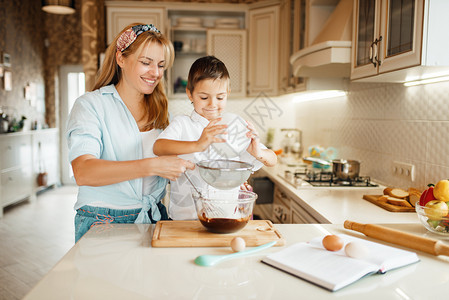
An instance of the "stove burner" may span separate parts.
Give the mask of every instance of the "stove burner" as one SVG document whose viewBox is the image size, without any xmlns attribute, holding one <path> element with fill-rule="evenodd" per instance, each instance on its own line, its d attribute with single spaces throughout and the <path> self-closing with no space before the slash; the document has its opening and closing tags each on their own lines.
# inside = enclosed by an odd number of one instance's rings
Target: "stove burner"
<svg viewBox="0 0 449 300">
<path fill-rule="evenodd" d="M 289 172 L 285 174 L 285 179 L 290 182 L 296 182 L 300 180 L 304 180 L 313 186 L 322 187 L 377 187 L 378 185 L 371 182 L 370 176 L 359 176 L 353 179 L 346 180 L 342 180 L 338 178 L 330 171 L 319 170 L 313 169 L 308 169 L 304 170 L 298 170 L 293 173 Z"/>
</svg>

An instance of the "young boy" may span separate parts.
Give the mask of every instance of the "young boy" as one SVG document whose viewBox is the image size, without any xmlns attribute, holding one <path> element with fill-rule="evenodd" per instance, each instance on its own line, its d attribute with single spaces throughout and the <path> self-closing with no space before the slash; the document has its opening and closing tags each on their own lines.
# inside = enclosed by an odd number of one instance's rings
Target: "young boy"
<svg viewBox="0 0 449 300">
<path fill-rule="evenodd" d="M 276 155 L 259 142 L 259 138 L 253 125 L 248 122 L 246 137 L 251 140 L 247 149 L 241 153 L 237 153 L 232 157 L 228 154 L 223 157 L 223 152 L 218 150 L 219 147 L 214 147 L 213 143 L 224 143 L 226 140 L 219 136 L 226 133 L 227 125 L 218 124 L 224 111 L 230 90 L 230 78 L 226 67 L 223 62 L 213 56 L 206 56 L 196 60 L 190 68 L 186 92 L 194 107 L 193 111 L 190 116 L 176 116 L 165 130 L 159 136 L 152 149 L 156 155 L 179 155 L 179 157 L 196 163 L 202 160 L 217 159 L 234 159 L 254 164 L 254 171 L 264 166 L 274 166 L 277 161 Z M 198 219 L 191 193 L 191 186 L 184 174 L 175 181 L 171 181 L 169 212 L 170 219 L 178 220 Z M 202 180 L 196 167 L 195 171 L 189 171 L 189 175 L 196 187 L 204 188 L 208 185 Z"/>
</svg>

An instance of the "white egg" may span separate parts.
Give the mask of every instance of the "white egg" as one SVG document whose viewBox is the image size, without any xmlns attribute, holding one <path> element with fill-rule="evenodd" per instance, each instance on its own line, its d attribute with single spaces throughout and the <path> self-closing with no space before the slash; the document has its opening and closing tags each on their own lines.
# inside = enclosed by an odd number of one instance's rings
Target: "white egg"
<svg viewBox="0 0 449 300">
<path fill-rule="evenodd" d="M 231 247 L 234 252 L 239 252 L 244 250 L 246 246 L 245 240 L 243 238 L 239 237 L 236 237 L 232 239 L 231 243 Z"/>
<path fill-rule="evenodd" d="M 370 255 L 370 251 L 368 247 L 361 243 L 357 242 L 349 242 L 345 247 L 345 251 L 346 255 L 353 258 L 362 259 L 367 257 Z"/>
</svg>

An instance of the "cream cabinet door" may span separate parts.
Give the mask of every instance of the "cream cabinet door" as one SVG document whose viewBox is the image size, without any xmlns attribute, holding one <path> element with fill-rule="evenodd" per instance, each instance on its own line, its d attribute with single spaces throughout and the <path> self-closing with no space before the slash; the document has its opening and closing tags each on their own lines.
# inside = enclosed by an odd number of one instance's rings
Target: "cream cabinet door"
<svg viewBox="0 0 449 300">
<path fill-rule="evenodd" d="M 423 19 L 425 14 L 426 8 L 423 0 L 354 0 L 353 39 L 352 55 L 353 59 L 351 71 L 351 79 L 360 79 L 367 78 L 366 81 L 370 81 L 370 77 L 377 81 L 375 75 L 382 74 L 398 70 L 402 70 L 423 64 L 422 60 L 423 40 L 426 40 L 426 35 L 423 29 Z M 393 76 L 390 81 L 401 81 L 402 76 Z"/>
<path fill-rule="evenodd" d="M 247 67 L 246 68 L 247 57 L 247 49 L 246 30 L 232 29 L 209 29 L 207 32 L 207 55 L 213 55 L 224 62 L 230 75 L 231 81 L 231 97 L 246 97 Z"/>
<path fill-rule="evenodd" d="M 379 49 L 379 54 L 382 60 L 379 66 L 379 73 L 382 73 L 400 69 L 406 67 L 416 66 L 421 64 L 422 43 L 423 35 L 423 26 L 424 0 L 391 0 L 389 1 L 383 1 L 382 13 L 383 13 L 381 25 L 382 40 L 383 44 Z"/>
<path fill-rule="evenodd" d="M 107 20 L 107 44 L 109 45 L 120 31 L 129 24 L 139 22 L 147 24 L 152 24 L 156 26 L 161 32 L 167 35 L 167 33 L 165 30 L 165 8 L 159 7 L 135 6 L 109 6 L 106 8 Z"/>
<path fill-rule="evenodd" d="M 249 10 L 249 37 L 248 74 L 249 96 L 256 96 L 263 92 L 269 96 L 273 96 L 278 95 L 279 87 L 279 58 L 280 36 L 280 7 L 277 5 L 266 7 L 253 9 Z"/>
<path fill-rule="evenodd" d="M 380 16 L 381 0 L 354 0 L 353 26 L 352 53 L 351 75 L 351 79 L 355 79 L 370 76 L 376 75 L 378 71 L 378 64 L 375 59 L 374 47 L 380 36 Z"/>
</svg>

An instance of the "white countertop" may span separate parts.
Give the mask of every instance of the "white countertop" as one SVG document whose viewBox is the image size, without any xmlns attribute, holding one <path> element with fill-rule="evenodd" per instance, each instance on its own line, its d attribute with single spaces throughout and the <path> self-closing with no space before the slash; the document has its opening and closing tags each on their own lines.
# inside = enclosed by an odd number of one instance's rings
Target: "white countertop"
<svg viewBox="0 0 449 300">
<path fill-rule="evenodd" d="M 393 299 L 443 299 L 449 294 L 449 256 L 433 256 L 418 251 L 420 262 L 394 270 L 382 275 L 377 274 L 363 278 L 351 285 L 333 293 L 293 276 L 259 262 L 265 255 L 278 251 L 284 247 L 273 247 L 253 255 L 222 262 L 212 267 L 203 267 L 195 265 L 193 261 L 200 254 L 226 254 L 231 252 L 229 247 L 197 248 L 151 248 L 150 243 L 154 225 L 116 224 L 94 226 L 30 292 L 24 299 L 83 299 L 238 299 Z M 331 233 L 335 234 L 344 233 L 364 238 L 362 234 L 344 229 L 341 224 L 313 224 L 307 225 L 290 224 L 276 226 L 285 238 L 287 246 L 297 242 L 309 241 L 315 237 Z M 419 224 L 388 224 L 389 227 L 429 237 L 436 237 Z"/>
<path fill-rule="evenodd" d="M 298 202 L 302 207 L 307 208 L 308 212 L 321 222 L 325 223 L 342 224 L 347 219 L 358 222 L 367 223 L 420 223 L 415 212 L 390 212 L 367 201 L 362 198 L 364 194 L 377 195 L 383 194 L 384 186 L 366 188 L 362 187 L 355 188 L 339 187 L 330 188 L 326 187 L 302 187 L 296 188 L 283 179 L 279 174 L 283 174 L 288 167 L 279 163 L 277 166 L 269 168 L 265 167 L 260 170 L 260 175 L 265 175 L 271 179 L 276 185 L 280 185 L 291 198 Z"/>
</svg>

